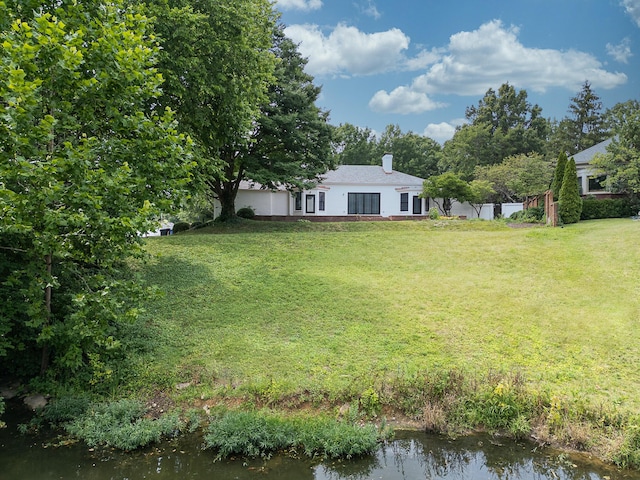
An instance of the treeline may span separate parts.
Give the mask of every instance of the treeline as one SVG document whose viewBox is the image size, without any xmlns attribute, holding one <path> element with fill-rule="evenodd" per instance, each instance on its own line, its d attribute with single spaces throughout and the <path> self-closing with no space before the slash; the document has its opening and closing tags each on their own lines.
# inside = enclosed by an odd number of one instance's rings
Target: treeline
<svg viewBox="0 0 640 480">
<path fill-rule="evenodd" d="M 466 123 L 458 128 L 452 138 L 441 145 L 432 139 L 412 132 L 403 133 L 398 126 L 390 125 L 378 137 L 369 129 L 346 124 L 335 127 L 334 148 L 337 164 L 377 164 L 385 151 L 394 153 L 394 169 L 426 179 L 448 174 L 446 178 L 434 178 L 437 184 L 451 183 L 452 174 L 462 182 L 488 182 L 493 191 L 480 200 L 515 202 L 540 194 L 550 188 L 559 155 L 566 153 L 570 156 L 612 137 L 616 139 L 612 148 L 613 155 L 599 160 L 598 166 L 609 179 L 606 185 L 611 191 L 625 193 L 638 193 L 637 179 L 625 173 L 621 166 L 637 163 L 638 140 L 633 133 L 639 127 L 640 105 L 635 99 L 604 111 L 599 97 L 593 90 L 589 82 L 585 81 L 580 91 L 570 99 L 566 117 L 558 121 L 545 118 L 540 106 L 529 103 L 526 90 L 518 90 L 510 84 L 504 84 L 496 91 L 490 88 L 477 105 L 468 107 L 465 113 Z"/>
</svg>

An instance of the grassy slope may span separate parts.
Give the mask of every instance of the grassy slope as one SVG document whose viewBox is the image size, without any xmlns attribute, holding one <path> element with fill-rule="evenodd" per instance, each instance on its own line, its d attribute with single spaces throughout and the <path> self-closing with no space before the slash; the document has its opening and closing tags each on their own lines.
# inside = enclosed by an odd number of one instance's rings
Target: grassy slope
<svg viewBox="0 0 640 480">
<path fill-rule="evenodd" d="M 561 395 L 582 398 L 589 403 L 614 403 L 636 411 L 640 410 L 640 328 L 640 250 L 637 245 L 640 223 L 628 220 L 590 221 L 563 228 L 512 229 L 492 222 L 395 222 L 334 224 L 260 224 L 148 240 L 148 250 L 157 257 L 143 270 L 148 279 L 168 293 L 148 306 L 148 316 L 158 327 L 158 348 L 146 362 L 144 378 L 165 385 L 199 379 L 205 390 L 216 385 L 247 386 L 276 395 L 308 391 L 337 397 L 394 376 L 404 377 L 436 368 L 456 368 L 482 376 L 491 371 L 520 371 L 533 386 Z"/>
</svg>

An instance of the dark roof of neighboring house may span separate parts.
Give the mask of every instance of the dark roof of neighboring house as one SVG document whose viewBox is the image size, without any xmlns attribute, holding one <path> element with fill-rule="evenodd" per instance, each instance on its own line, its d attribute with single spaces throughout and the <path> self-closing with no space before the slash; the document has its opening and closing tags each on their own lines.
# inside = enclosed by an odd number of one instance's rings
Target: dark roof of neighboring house
<svg viewBox="0 0 640 480">
<path fill-rule="evenodd" d="M 606 147 L 611 143 L 612 139 L 608 139 L 593 146 L 587 149 L 577 153 L 571 156 L 574 160 L 577 165 L 585 165 L 589 164 L 596 154 L 603 154 L 607 153 Z"/>
<path fill-rule="evenodd" d="M 330 171 L 323 175 L 322 184 L 343 184 L 366 185 L 385 185 L 408 186 L 422 186 L 424 180 L 418 177 L 395 171 L 387 174 L 381 166 L 365 165 L 339 165 L 336 170 Z"/>
</svg>

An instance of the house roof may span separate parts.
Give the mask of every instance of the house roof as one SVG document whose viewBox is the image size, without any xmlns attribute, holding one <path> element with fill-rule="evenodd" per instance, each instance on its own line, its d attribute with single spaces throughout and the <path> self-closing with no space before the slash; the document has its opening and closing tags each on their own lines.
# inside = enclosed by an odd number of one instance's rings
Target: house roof
<svg viewBox="0 0 640 480">
<path fill-rule="evenodd" d="M 326 185 L 337 184 L 370 185 L 409 186 L 417 186 L 422 187 L 424 179 L 396 171 L 386 173 L 381 166 L 365 165 L 339 165 L 336 170 L 329 171 L 323 175 L 323 179 L 321 183 Z"/>
<path fill-rule="evenodd" d="M 606 148 L 611 142 L 612 140 L 611 138 L 593 146 L 574 155 L 572 157 L 577 165 L 588 165 L 592 161 L 596 154 L 603 154 L 607 153 Z"/>
</svg>

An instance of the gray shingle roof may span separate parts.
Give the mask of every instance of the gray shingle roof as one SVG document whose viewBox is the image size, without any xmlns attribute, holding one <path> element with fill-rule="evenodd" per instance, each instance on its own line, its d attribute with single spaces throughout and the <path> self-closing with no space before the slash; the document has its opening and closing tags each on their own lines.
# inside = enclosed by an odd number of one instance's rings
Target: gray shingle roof
<svg viewBox="0 0 640 480">
<path fill-rule="evenodd" d="M 612 139 L 608 139 L 595 145 L 572 156 L 577 166 L 578 165 L 585 165 L 589 164 L 596 154 L 603 154 L 607 153 L 606 147 L 611 143 Z"/>
<path fill-rule="evenodd" d="M 418 186 L 422 186 L 424 179 L 403 173 L 394 171 L 390 173 L 386 173 L 381 166 L 363 165 L 341 165 L 335 170 L 330 171 L 323 175 L 323 179 L 321 183 L 326 185 L 335 184 L 374 185 Z"/>
</svg>

